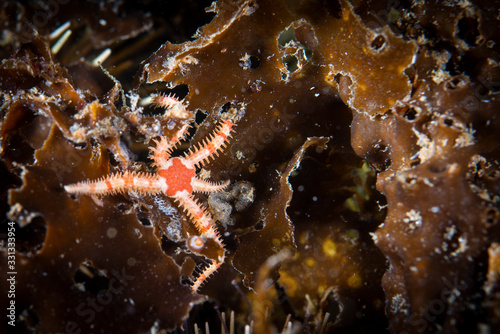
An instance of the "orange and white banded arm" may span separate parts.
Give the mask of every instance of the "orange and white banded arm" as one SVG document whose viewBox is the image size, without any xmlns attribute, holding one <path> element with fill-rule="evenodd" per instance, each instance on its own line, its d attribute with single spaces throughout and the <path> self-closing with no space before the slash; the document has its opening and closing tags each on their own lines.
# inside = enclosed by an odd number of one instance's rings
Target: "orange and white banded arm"
<svg viewBox="0 0 500 334">
<path fill-rule="evenodd" d="M 136 191 L 140 193 L 157 194 L 166 191 L 166 184 L 159 178 L 147 173 L 126 172 L 124 173 L 118 173 L 93 181 L 90 180 L 64 186 L 64 188 L 68 193 L 77 194 L 100 195 L 110 195 L 120 193 L 125 193 L 128 191 Z"/>
<path fill-rule="evenodd" d="M 217 271 L 217 269 L 221 266 L 222 262 L 217 262 L 213 261 L 208 267 L 204 269 L 202 273 L 197 277 L 194 283 L 191 287 L 193 291 L 197 292 L 201 286 L 206 280 L 207 278 Z"/>
<path fill-rule="evenodd" d="M 173 149 L 185 136 L 188 132 L 190 126 L 187 122 L 179 129 L 171 139 L 167 139 L 166 137 L 162 137 L 158 140 L 152 139 L 155 144 L 153 147 L 150 147 L 150 152 L 149 157 L 154 161 L 153 165 L 160 168 L 162 164 L 169 160 Z"/>
<path fill-rule="evenodd" d="M 188 153 L 185 155 L 185 159 L 193 166 L 198 167 L 202 166 L 206 163 L 212 158 L 218 156 L 218 151 L 225 147 L 228 141 L 231 136 L 232 128 L 234 124 L 231 120 L 226 120 L 221 122 L 215 131 L 202 141 L 198 148 L 190 149 Z"/>
<path fill-rule="evenodd" d="M 203 206 L 190 194 L 186 191 L 182 191 L 177 193 L 174 197 L 184 210 L 188 216 L 192 219 L 193 223 L 202 236 L 213 239 L 218 243 L 222 245 L 222 242 L 220 236 L 212 219 Z"/>
</svg>

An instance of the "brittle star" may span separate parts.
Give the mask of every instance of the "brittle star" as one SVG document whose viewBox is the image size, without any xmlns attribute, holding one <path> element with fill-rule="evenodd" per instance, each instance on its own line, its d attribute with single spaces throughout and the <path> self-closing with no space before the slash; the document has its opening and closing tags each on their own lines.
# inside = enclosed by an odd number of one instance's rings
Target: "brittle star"
<svg viewBox="0 0 500 334">
<path fill-rule="evenodd" d="M 187 132 L 188 124 L 180 129 L 171 140 L 161 136 L 159 141 L 155 140 L 155 147 L 150 147 L 150 156 L 154 161 L 153 165 L 157 168 L 156 173 L 148 173 L 126 172 L 113 174 L 94 181 L 87 181 L 64 186 L 65 191 L 72 194 L 109 195 L 131 191 L 135 191 L 146 194 L 158 194 L 162 193 L 176 200 L 191 219 L 201 236 L 195 236 L 188 239 L 188 248 L 199 255 L 207 238 L 214 240 L 222 250 L 217 259 L 212 259 L 210 265 L 201 272 L 192 285 L 192 290 L 197 291 L 203 282 L 220 267 L 224 261 L 225 253 L 224 245 L 213 220 L 203 205 L 196 200 L 193 195 L 194 192 L 208 193 L 220 191 L 229 186 L 229 181 L 217 183 L 204 180 L 196 176 L 196 168 L 202 166 L 212 158 L 218 155 L 218 151 L 225 147 L 234 125 L 231 120 L 223 120 L 219 125 L 216 130 L 195 149 L 191 149 L 182 157 L 170 157 L 173 150 Z M 158 104 L 168 108 L 184 106 L 169 96 L 160 96 L 159 98 L 174 100 Z"/>
</svg>

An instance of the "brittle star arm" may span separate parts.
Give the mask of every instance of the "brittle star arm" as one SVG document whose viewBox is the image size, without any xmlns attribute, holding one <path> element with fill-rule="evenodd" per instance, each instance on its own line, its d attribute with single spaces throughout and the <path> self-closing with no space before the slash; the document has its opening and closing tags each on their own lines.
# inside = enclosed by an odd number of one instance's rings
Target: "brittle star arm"
<svg viewBox="0 0 500 334">
<path fill-rule="evenodd" d="M 187 191 L 183 191 L 176 194 L 175 198 L 182 207 L 191 218 L 199 232 L 204 236 L 212 239 L 215 241 L 224 249 L 224 245 L 216 228 L 213 221 L 202 205 L 195 200 Z M 207 278 L 213 274 L 221 265 L 224 261 L 225 256 L 223 253 L 217 261 L 212 261 L 210 265 L 202 271 L 200 275 L 196 279 L 192 286 L 193 291 L 197 291 Z"/>
<path fill-rule="evenodd" d="M 187 133 L 187 129 L 191 126 L 187 123 L 181 127 L 175 134 L 172 139 L 169 140 L 165 137 L 161 137 L 160 140 L 154 140 L 155 146 L 150 148 L 150 158 L 154 160 L 154 165 L 157 167 L 161 167 L 162 164 L 169 160 L 173 149 L 184 137 Z"/>
<path fill-rule="evenodd" d="M 211 158 L 218 155 L 218 150 L 224 148 L 226 144 L 228 139 L 231 135 L 232 128 L 235 124 L 229 120 L 224 120 L 218 127 L 215 132 L 205 139 L 199 147 L 189 151 L 185 158 L 191 165 L 197 167 L 201 166 L 205 163 Z"/>
<path fill-rule="evenodd" d="M 213 239 L 217 242 L 222 246 L 223 246 L 220 236 L 211 217 L 206 211 L 206 210 L 191 194 L 184 190 L 177 193 L 174 197 L 184 210 L 189 217 L 193 220 L 195 226 L 201 235 Z"/>
<path fill-rule="evenodd" d="M 221 266 L 222 262 L 212 262 L 208 267 L 204 269 L 204 270 L 197 278 L 191 287 L 193 291 L 197 291 L 204 282 L 210 276 Z"/>
<path fill-rule="evenodd" d="M 227 180 L 223 182 L 212 182 L 197 178 L 198 177 L 193 177 L 192 181 L 191 179 L 191 184 L 194 192 L 199 192 L 207 194 L 212 192 L 216 192 L 220 191 L 224 189 L 229 185 L 230 181 L 228 180 Z"/>
<path fill-rule="evenodd" d="M 77 194 L 100 195 L 110 195 L 118 193 L 124 193 L 128 191 L 136 191 L 140 193 L 155 194 L 163 192 L 166 187 L 165 183 L 159 178 L 147 173 L 126 172 L 124 173 L 117 173 L 113 175 L 104 177 L 94 181 L 90 181 L 90 180 L 64 186 L 64 188 L 68 193 Z"/>
</svg>

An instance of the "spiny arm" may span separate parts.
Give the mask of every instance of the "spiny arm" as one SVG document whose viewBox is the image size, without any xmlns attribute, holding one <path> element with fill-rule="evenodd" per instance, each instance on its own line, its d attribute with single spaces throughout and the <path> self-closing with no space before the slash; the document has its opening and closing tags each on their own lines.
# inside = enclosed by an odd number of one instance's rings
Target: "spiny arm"
<svg viewBox="0 0 500 334">
<path fill-rule="evenodd" d="M 232 128 L 234 124 L 231 120 L 226 120 L 221 122 L 216 130 L 209 137 L 205 139 L 199 147 L 192 150 L 190 149 L 188 154 L 186 154 L 185 159 L 192 165 L 198 167 L 203 165 L 211 158 L 218 155 L 218 151 L 226 146 L 229 137 L 231 136 Z"/>
<path fill-rule="evenodd" d="M 227 180 L 223 182 L 212 182 L 201 179 L 194 177 L 191 182 L 192 187 L 194 192 L 199 192 L 207 194 L 212 192 L 216 192 L 220 191 L 224 189 L 229 185 L 230 181 L 228 180 Z"/>
<path fill-rule="evenodd" d="M 178 193 L 175 197 L 176 199 L 186 212 L 190 216 L 199 232 L 205 237 L 212 239 L 220 245 L 224 251 L 224 245 L 211 217 L 201 205 L 187 192 L 183 191 Z M 223 253 L 219 256 L 218 261 L 212 261 L 210 265 L 202 271 L 200 275 L 196 279 L 194 283 L 191 287 L 193 291 L 197 291 L 207 278 L 215 272 L 225 260 L 225 254 Z"/>
<path fill-rule="evenodd" d="M 178 192 L 175 196 L 175 198 L 184 210 L 193 221 L 194 224 L 198 231 L 205 237 L 213 239 L 223 247 L 223 244 L 219 234 L 213 221 L 209 214 L 207 213 L 205 208 L 193 198 L 193 196 L 186 191 L 181 191 L 183 192 Z"/>
<path fill-rule="evenodd" d="M 154 165 L 157 167 L 159 167 L 169 159 L 170 159 L 170 155 L 173 149 L 184 137 L 187 133 L 188 128 L 191 126 L 187 123 L 180 128 L 170 140 L 165 137 L 160 137 L 160 140 L 154 140 L 155 146 L 150 148 L 150 158 L 154 160 Z"/>
<path fill-rule="evenodd" d="M 124 172 L 126 173 L 117 173 L 113 175 L 104 177 L 94 181 L 86 181 L 64 186 L 64 188 L 68 193 L 77 194 L 100 195 L 110 195 L 118 193 L 124 193 L 128 191 L 136 191 L 141 193 L 156 194 L 163 191 L 162 187 L 161 180 L 148 173 Z"/>
<path fill-rule="evenodd" d="M 208 267 L 204 269 L 202 273 L 197 277 L 194 283 L 190 288 L 194 291 L 198 291 L 198 290 L 202 284 L 206 281 L 206 279 L 210 276 L 221 266 L 222 262 L 217 262 L 213 261 Z"/>
</svg>

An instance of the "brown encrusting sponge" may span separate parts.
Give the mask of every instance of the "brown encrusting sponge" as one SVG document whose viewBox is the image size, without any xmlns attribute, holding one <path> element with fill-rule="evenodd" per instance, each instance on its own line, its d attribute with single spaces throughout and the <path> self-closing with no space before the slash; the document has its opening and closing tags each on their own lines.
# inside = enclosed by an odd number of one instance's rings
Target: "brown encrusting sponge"
<svg viewBox="0 0 500 334">
<path fill-rule="evenodd" d="M 404 2 L 244 0 L 165 2 L 55 1 L 50 3 L 6 1 L 0 5 L 0 206 L 4 218 L 0 226 L 0 282 L 3 316 L 2 332 L 71 333 L 192 333 L 197 332 L 310 333 L 494 333 L 500 331 L 500 28 L 497 4 L 493 1 Z M 161 194 L 166 171 L 187 169 L 195 176 L 192 187 L 184 180 L 178 193 Z M 172 187 L 180 182 L 170 171 L 167 183 Z M 196 166 L 170 168 L 169 163 L 191 163 Z M 67 192 L 74 183 L 86 191 Z M 192 188 L 201 194 L 180 193 Z M 232 124 L 225 132 L 220 124 Z"/>
</svg>

